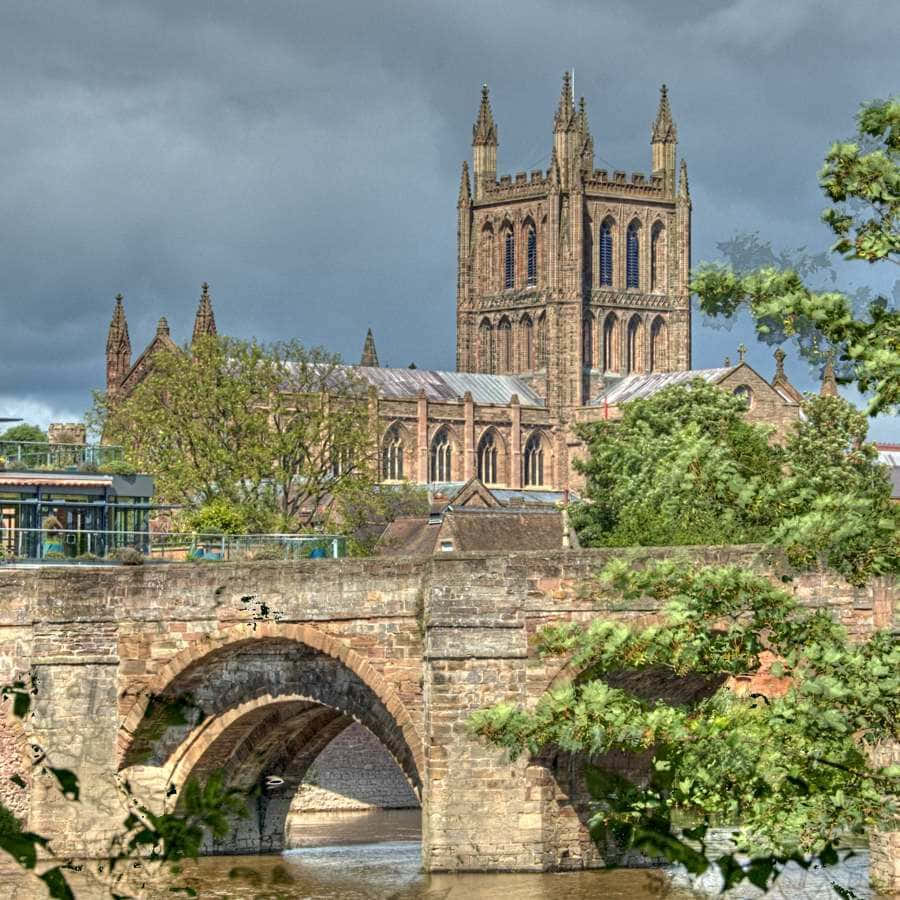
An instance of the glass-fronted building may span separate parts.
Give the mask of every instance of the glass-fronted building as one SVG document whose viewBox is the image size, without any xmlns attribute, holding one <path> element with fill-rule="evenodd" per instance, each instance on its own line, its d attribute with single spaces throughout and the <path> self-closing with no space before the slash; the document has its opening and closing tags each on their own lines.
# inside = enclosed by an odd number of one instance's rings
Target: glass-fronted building
<svg viewBox="0 0 900 900">
<path fill-rule="evenodd" d="M 153 479 L 146 475 L 120 475 L 78 471 L 47 472 L 0 470 L 0 542 L 5 556 L 28 559 L 103 558 L 120 547 L 130 546 L 146 552 L 151 511 L 157 508 L 151 504 L 154 488 Z"/>
</svg>

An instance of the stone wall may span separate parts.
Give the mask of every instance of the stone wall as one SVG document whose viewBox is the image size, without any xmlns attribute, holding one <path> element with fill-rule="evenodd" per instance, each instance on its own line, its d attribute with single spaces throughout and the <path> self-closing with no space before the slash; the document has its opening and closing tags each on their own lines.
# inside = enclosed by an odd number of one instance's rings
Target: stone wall
<svg viewBox="0 0 900 900">
<path fill-rule="evenodd" d="M 638 566 L 644 559 L 683 555 L 699 563 L 734 563 L 768 573 L 779 585 L 784 563 L 751 547 L 442 555 L 436 558 L 199 564 L 85 568 L 0 566 L 0 684 L 33 672 L 38 686 L 33 717 L 0 734 L 4 765 L 30 743 L 52 765 L 75 769 L 83 787 L 79 804 L 61 798 L 52 778 L 21 761 L 22 774 L 32 776 L 27 798 L 27 827 L 50 837 L 55 853 L 76 856 L 102 852 L 127 813 L 119 778 L 127 778 L 143 802 L 158 809 L 175 806 L 186 778 L 223 767 L 232 783 L 249 787 L 285 775 L 283 788 L 263 791 L 237 837 L 211 850 L 280 849 L 294 797 L 316 759 L 356 719 L 383 743 L 422 802 L 424 864 L 429 870 L 566 868 L 597 864 L 600 860 L 585 831 L 577 761 L 520 759 L 511 765 L 502 752 L 470 737 L 466 725 L 470 712 L 501 700 L 529 706 L 566 671 L 530 651 L 530 639 L 543 624 L 560 619 L 587 621 L 599 614 L 634 622 L 651 622 L 659 612 L 653 603 L 614 604 L 582 595 L 577 587 L 611 557 L 626 555 Z M 896 623 L 897 585 L 884 579 L 857 591 L 829 572 L 798 574 L 783 585 L 805 603 L 829 609 L 856 636 Z M 320 768 L 316 781 L 332 793 L 359 792 L 334 770 Z M 885 871 L 895 862 L 896 839 L 886 837 L 873 857 Z M 351 761 L 356 750 L 337 743 L 331 751 Z M 382 803 L 385 792 L 367 794 L 367 803 Z M 170 713 L 177 702 L 185 704 L 181 721 Z M 642 690 L 667 689 L 648 682 Z"/>
</svg>

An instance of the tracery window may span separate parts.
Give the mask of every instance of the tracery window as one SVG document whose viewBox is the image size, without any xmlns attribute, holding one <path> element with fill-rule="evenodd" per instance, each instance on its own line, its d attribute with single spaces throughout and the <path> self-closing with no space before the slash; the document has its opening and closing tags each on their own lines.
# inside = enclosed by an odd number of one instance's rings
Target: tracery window
<svg viewBox="0 0 900 900">
<path fill-rule="evenodd" d="M 542 486 L 544 482 L 544 453 L 540 434 L 533 434 L 526 443 L 524 454 L 524 475 L 523 482 L 526 487 Z"/>
<path fill-rule="evenodd" d="M 505 249 L 504 254 L 504 288 L 509 289 L 514 287 L 515 271 L 515 246 L 514 237 L 511 229 L 506 231 L 504 242 Z"/>
<path fill-rule="evenodd" d="M 627 233 L 626 256 L 626 287 L 631 288 L 635 288 L 639 287 L 639 234 L 640 226 L 636 221 L 629 225 Z"/>
<path fill-rule="evenodd" d="M 452 480 L 451 475 L 452 447 L 447 429 L 443 428 L 436 434 L 431 444 L 430 465 L 430 482 L 448 482 Z"/>
<path fill-rule="evenodd" d="M 485 484 L 494 484 L 498 482 L 498 452 L 493 431 L 487 431 L 480 440 L 477 453 L 477 470 L 478 478 Z"/>
<path fill-rule="evenodd" d="M 613 262 L 613 254 L 612 227 L 610 221 L 604 221 L 601 225 L 599 239 L 599 282 L 601 286 L 612 286 Z"/>
<path fill-rule="evenodd" d="M 529 226 L 527 233 L 527 286 L 535 286 L 537 282 L 537 249 L 536 232 L 533 226 Z"/>
<path fill-rule="evenodd" d="M 392 426 L 385 435 L 382 453 L 382 475 L 385 480 L 400 480 L 404 479 L 403 460 L 403 446 L 402 437 L 399 430 L 396 426 Z"/>
<path fill-rule="evenodd" d="M 739 385 L 734 389 L 733 394 L 742 400 L 749 409 L 752 404 L 752 389 L 747 385 Z"/>
</svg>

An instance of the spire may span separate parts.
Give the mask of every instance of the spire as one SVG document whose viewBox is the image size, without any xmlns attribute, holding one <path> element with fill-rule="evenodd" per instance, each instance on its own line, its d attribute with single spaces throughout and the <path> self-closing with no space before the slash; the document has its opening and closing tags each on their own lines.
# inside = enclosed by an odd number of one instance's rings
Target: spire
<svg viewBox="0 0 900 900">
<path fill-rule="evenodd" d="M 498 142 L 496 129 L 489 100 L 489 90 L 487 84 L 483 84 L 481 102 L 478 117 L 473 127 L 473 146 L 491 145 L 496 146 Z"/>
<path fill-rule="evenodd" d="M 576 124 L 576 119 L 572 96 L 570 73 L 566 71 L 563 77 L 563 82 L 558 107 L 554 119 L 554 132 L 562 132 L 572 130 Z"/>
<path fill-rule="evenodd" d="M 838 397 L 839 395 L 834 370 L 834 351 L 829 351 L 826 360 L 820 390 L 820 396 Z"/>
<path fill-rule="evenodd" d="M 558 189 L 560 185 L 560 172 L 558 159 L 555 146 L 551 152 L 551 156 L 548 174 L 551 186 Z"/>
<path fill-rule="evenodd" d="M 120 292 L 115 298 L 114 311 L 109 328 L 106 348 L 108 353 L 131 352 L 130 340 L 126 318 L 123 305 L 123 296 Z"/>
<path fill-rule="evenodd" d="M 201 336 L 213 336 L 217 334 L 216 325 L 210 296 L 208 283 L 204 282 L 201 289 L 201 295 L 195 320 L 192 339 L 192 343 L 196 342 Z"/>
<path fill-rule="evenodd" d="M 589 125 L 586 109 L 585 98 L 580 97 L 577 122 L 580 139 L 580 144 L 578 152 L 581 170 L 588 176 L 593 172 L 594 164 L 594 144 Z"/>
<path fill-rule="evenodd" d="M 656 118 L 652 128 L 652 142 L 675 142 L 677 139 L 677 133 L 675 124 L 672 118 L 667 92 L 667 88 L 665 84 L 661 86 L 659 106 Z"/>
<path fill-rule="evenodd" d="M 360 362 L 360 366 L 367 367 L 379 367 L 379 363 L 375 346 L 374 338 L 371 328 L 369 328 L 365 340 Z"/>
<path fill-rule="evenodd" d="M 165 316 L 164 316 L 159 319 L 156 332 L 157 336 L 170 336 L 170 330 L 169 325 Z"/>
<path fill-rule="evenodd" d="M 471 198 L 468 163 L 463 160 L 462 167 L 461 178 L 458 201 L 459 206 L 465 205 L 469 203 Z"/>
</svg>

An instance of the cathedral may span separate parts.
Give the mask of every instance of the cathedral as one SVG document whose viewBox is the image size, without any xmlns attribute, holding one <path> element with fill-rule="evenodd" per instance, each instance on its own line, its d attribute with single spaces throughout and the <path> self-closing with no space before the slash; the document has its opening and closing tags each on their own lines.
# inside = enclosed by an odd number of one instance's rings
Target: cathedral
<svg viewBox="0 0 900 900">
<path fill-rule="evenodd" d="M 567 72 L 553 119 L 549 168 L 498 176 L 498 133 L 487 86 L 483 87 L 472 139 L 472 163 L 462 162 L 458 204 L 456 372 L 380 367 L 371 329 L 366 336 L 357 375 L 370 383 L 370 414 L 378 423 L 378 454 L 382 480 L 450 486 L 476 478 L 511 502 L 526 502 L 531 496 L 579 489 L 580 477 L 571 464 L 583 450 L 573 425 L 619 417 L 621 403 L 698 377 L 746 398 L 749 419 L 771 423 L 781 435 L 799 416 L 802 397 L 784 376 L 783 353 L 777 351 L 775 377 L 769 382 L 742 359 L 714 369 L 691 370 L 690 262 L 691 204 L 686 163 L 677 164 L 677 131 L 664 85 L 650 133 L 651 175 L 594 169 L 594 148 L 584 97 L 576 106 Z M 157 350 L 176 348 L 163 317 L 151 342 L 134 363 L 121 295 L 117 299 L 107 341 L 107 391 L 111 397 L 127 395 L 143 379 Z M 208 285 L 203 284 L 193 336 L 217 333 Z"/>
</svg>

